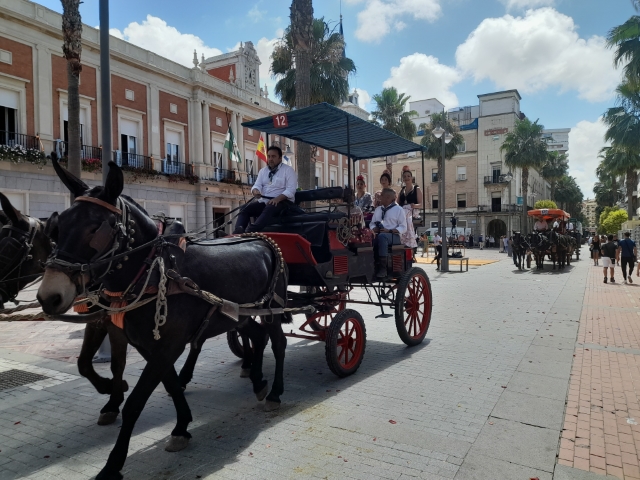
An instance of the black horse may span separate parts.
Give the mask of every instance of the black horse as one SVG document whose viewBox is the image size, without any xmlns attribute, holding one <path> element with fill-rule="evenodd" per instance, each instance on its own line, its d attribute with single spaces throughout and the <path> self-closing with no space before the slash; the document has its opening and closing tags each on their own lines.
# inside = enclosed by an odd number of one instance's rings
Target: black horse
<svg viewBox="0 0 640 480">
<path fill-rule="evenodd" d="M 525 259 L 527 252 L 530 248 L 530 246 L 527 241 L 527 238 L 519 232 L 513 231 L 512 249 L 513 255 L 513 260 L 514 264 L 519 270 L 523 270 L 525 267 Z"/>
<path fill-rule="evenodd" d="M 550 249 L 551 245 L 547 236 L 539 232 L 534 232 L 527 235 L 526 241 L 530 246 L 531 251 L 535 259 L 537 269 L 541 271 L 544 267 L 544 258 Z"/>
<path fill-rule="evenodd" d="M 160 258 L 179 271 L 184 285 L 187 277 L 205 291 L 236 304 L 247 304 L 266 299 L 286 298 L 287 272 L 276 251 L 265 241 L 214 241 L 212 246 L 190 245 L 182 258 L 171 259 L 177 251 L 165 248 L 157 239 L 157 228 L 145 211 L 132 200 L 121 195 L 124 183 L 122 171 L 113 161 L 104 187 L 90 188 L 54 162 L 55 171 L 77 199 L 72 206 L 57 217 L 57 226 L 51 236 L 56 239 L 57 247 L 48 263 L 38 296 L 44 311 L 51 314 L 64 313 L 84 290 L 84 285 L 99 278 L 108 292 L 137 291 L 140 273 L 149 270 L 142 278 L 157 272 L 149 263 L 161 266 Z M 119 472 L 124 465 L 133 428 L 149 397 L 160 382 L 171 395 L 177 412 L 177 423 L 168 446 L 172 452 L 185 448 L 191 436 L 186 428 L 192 419 L 174 364 L 188 343 L 222 334 L 238 327 L 246 333 L 253 343 L 253 359 L 250 376 L 256 396 L 262 400 L 268 388 L 262 373 L 262 358 L 266 342 L 263 327 L 248 318 L 239 324 L 206 301 L 178 290 L 175 295 L 167 295 L 163 318 L 162 302 L 153 301 L 124 314 L 124 331 L 129 341 L 148 362 L 124 406 L 122 425 L 118 438 L 105 466 L 98 476 L 98 480 L 123 478 Z M 283 371 L 286 342 L 281 323 L 290 320 L 290 316 L 275 313 L 263 324 L 271 340 L 276 362 L 275 379 L 264 409 L 278 407 L 284 388 Z"/>
</svg>

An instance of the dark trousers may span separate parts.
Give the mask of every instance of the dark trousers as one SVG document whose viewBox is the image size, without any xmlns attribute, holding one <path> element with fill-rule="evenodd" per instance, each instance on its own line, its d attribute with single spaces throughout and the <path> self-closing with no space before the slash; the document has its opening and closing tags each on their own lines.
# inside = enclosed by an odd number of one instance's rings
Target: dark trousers
<svg viewBox="0 0 640 480">
<path fill-rule="evenodd" d="M 394 245 L 401 245 L 401 240 L 399 234 L 383 233 L 379 233 L 374 240 L 374 249 L 378 257 L 388 257 L 388 250 L 389 246 Z"/>
<path fill-rule="evenodd" d="M 621 265 L 624 279 L 628 278 L 627 277 L 627 272 L 626 267 L 628 264 L 629 268 L 629 276 L 632 276 L 634 267 L 635 259 L 634 257 L 630 257 L 622 256 L 621 259 Z"/>
<path fill-rule="evenodd" d="M 279 215 L 291 202 L 284 200 L 275 205 L 268 205 L 270 204 L 255 201 L 246 205 L 240 212 L 238 215 L 235 228 L 234 233 L 254 232 L 261 231 L 269 222 L 273 217 Z M 250 218 L 255 217 L 255 222 L 249 226 Z"/>
</svg>

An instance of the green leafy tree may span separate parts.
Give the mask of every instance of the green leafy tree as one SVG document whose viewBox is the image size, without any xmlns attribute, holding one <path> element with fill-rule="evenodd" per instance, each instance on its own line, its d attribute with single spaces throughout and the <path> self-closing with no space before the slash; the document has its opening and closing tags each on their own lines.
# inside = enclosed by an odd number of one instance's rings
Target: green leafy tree
<svg viewBox="0 0 640 480">
<path fill-rule="evenodd" d="M 627 78 L 636 81 L 640 78 L 640 17 L 637 15 L 633 15 L 624 23 L 611 29 L 608 33 L 607 38 L 607 47 L 614 49 L 614 64 L 616 67 L 624 65 L 624 73 Z M 640 10 L 640 0 L 630 0 L 636 10 Z"/>
<path fill-rule="evenodd" d="M 457 154 L 459 148 L 464 142 L 463 136 L 459 133 L 458 128 L 454 123 L 449 120 L 445 112 L 433 113 L 429 124 L 424 123 L 419 126 L 420 130 L 425 131 L 421 139 L 420 143 L 427 148 L 425 155 L 426 158 L 437 160 L 438 172 L 442 172 L 443 167 L 442 162 L 442 138 L 438 139 L 433 135 L 433 131 L 439 127 L 452 134 L 453 138 L 449 144 L 445 144 L 445 160 L 451 160 Z"/>
<path fill-rule="evenodd" d="M 567 211 L 573 215 L 580 211 L 581 211 L 581 205 L 584 199 L 583 194 L 574 177 L 566 175 L 557 181 L 556 200 L 565 211 Z"/>
<path fill-rule="evenodd" d="M 538 200 L 540 201 L 536 201 L 534 205 L 534 209 L 556 209 L 558 208 L 557 203 L 551 200 Z"/>
<path fill-rule="evenodd" d="M 500 149 L 504 154 L 505 164 L 513 170 L 521 169 L 522 173 L 521 178 L 521 187 L 523 199 L 523 213 L 522 226 L 524 227 L 527 222 L 527 203 L 529 180 L 529 174 L 531 168 L 541 169 L 548 157 L 547 149 L 547 145 L 542 139 L 542 133 L 545 127 L 537 122 L 539 121 L 532 122 L 527 118 L 517 121 L 513 130 L 507 134 L 504 142 Z"/>
<path fill-rule="evenodd" d="M 558 152 L 549 152 L 546 160 L 540 172 L 543 178 L 550 183 L 551 189 L 550 198 L 555 201 L 555 192 L 557 181 L 568 173 L 568 158 L 566 154 L 562 154 Z"/>
<path fill-rule="evenodd" d="M 628 221 L 628 217 L 627 212 L 616 207 L 606 207 L 600 217 L 599 225 L 601 233 L 612 234 L 617 234 L 621 228 L 622 224 Z"/>
</svg>

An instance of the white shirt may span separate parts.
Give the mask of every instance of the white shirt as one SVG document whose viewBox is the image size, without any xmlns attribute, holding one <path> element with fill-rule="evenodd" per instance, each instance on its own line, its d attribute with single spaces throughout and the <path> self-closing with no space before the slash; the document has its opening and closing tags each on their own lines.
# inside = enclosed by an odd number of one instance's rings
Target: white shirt
<svg viewBox="0 0 640 480">
<path fill-rule="evenodd" d="M 534 230 L 546 230 L 548 229 L 548 225 L 546 221 L 544 220 L 537 220 L 534 226 Z"/>
<path fill-rule="evenodd" d="M 407 231 L 406 215 L 404 209 L 397 204 L 385 212 L 384 219 L 382 218 L 382 206 L 376 208 L 370 223 L 371 228 L 375 228 L 377 222 L 381 222 L 384 229 L 391 230 L 397 230 L 400 235 Z"/>
<path fill-rule="evenodd" d="M 567 226 L 567 230 L 572 231 L 574 228 L 574 224 L 570 223 Z"/>
<path fill-rule="evenodd" d="M 438 233 L 436 234 L 434 238 L 434 245 L 440 245 L 442 240 Z"/>
<path fill-rule="evenodd" d="M 506 237 L 503 239 L 503 243 L 506 248 L 508 245 L 508 241 L 509 241 L 508 237 Z"/>
<path fill-rule="evenodd" d="M 559 222 L 556 220 L 553 225 L 553 228 L 558 228 L 559 226 Z"/>
<path fill-rule="evenodd" d="M 274 198 L 282 194 L 286 196 L 288 200 L 295 202 L 295 193 L 297 186 L 297 174 L 293 168 L 281 162 L 271 180 L 269 178 L 269 166 L 264 167 L 260 170 L 256 181 L 252 188 L 258 190 L 263 197 L 269 197 Z M 265 203 L 270 200 L 265 198 L 260 198 L 258 202 Z"/>
</svg>

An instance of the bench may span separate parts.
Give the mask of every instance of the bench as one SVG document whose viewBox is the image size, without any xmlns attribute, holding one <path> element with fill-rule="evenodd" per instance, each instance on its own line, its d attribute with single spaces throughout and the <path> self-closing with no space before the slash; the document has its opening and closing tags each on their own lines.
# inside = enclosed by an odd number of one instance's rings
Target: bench
<svg viewBox="0 0 640 480">
<path fill-rule="evenodd" d="M 467 257 L 457 258 L 453 257 L 449 257 L 449 264 L 453 261 L 458 261 L 460 266 L 460 272 L 464 271 L 462 269 L 463 265 L 463 263 L 466 267 L 465 271 L 468 272 L 469 264 L 469 258 Z"/>
</svg>

